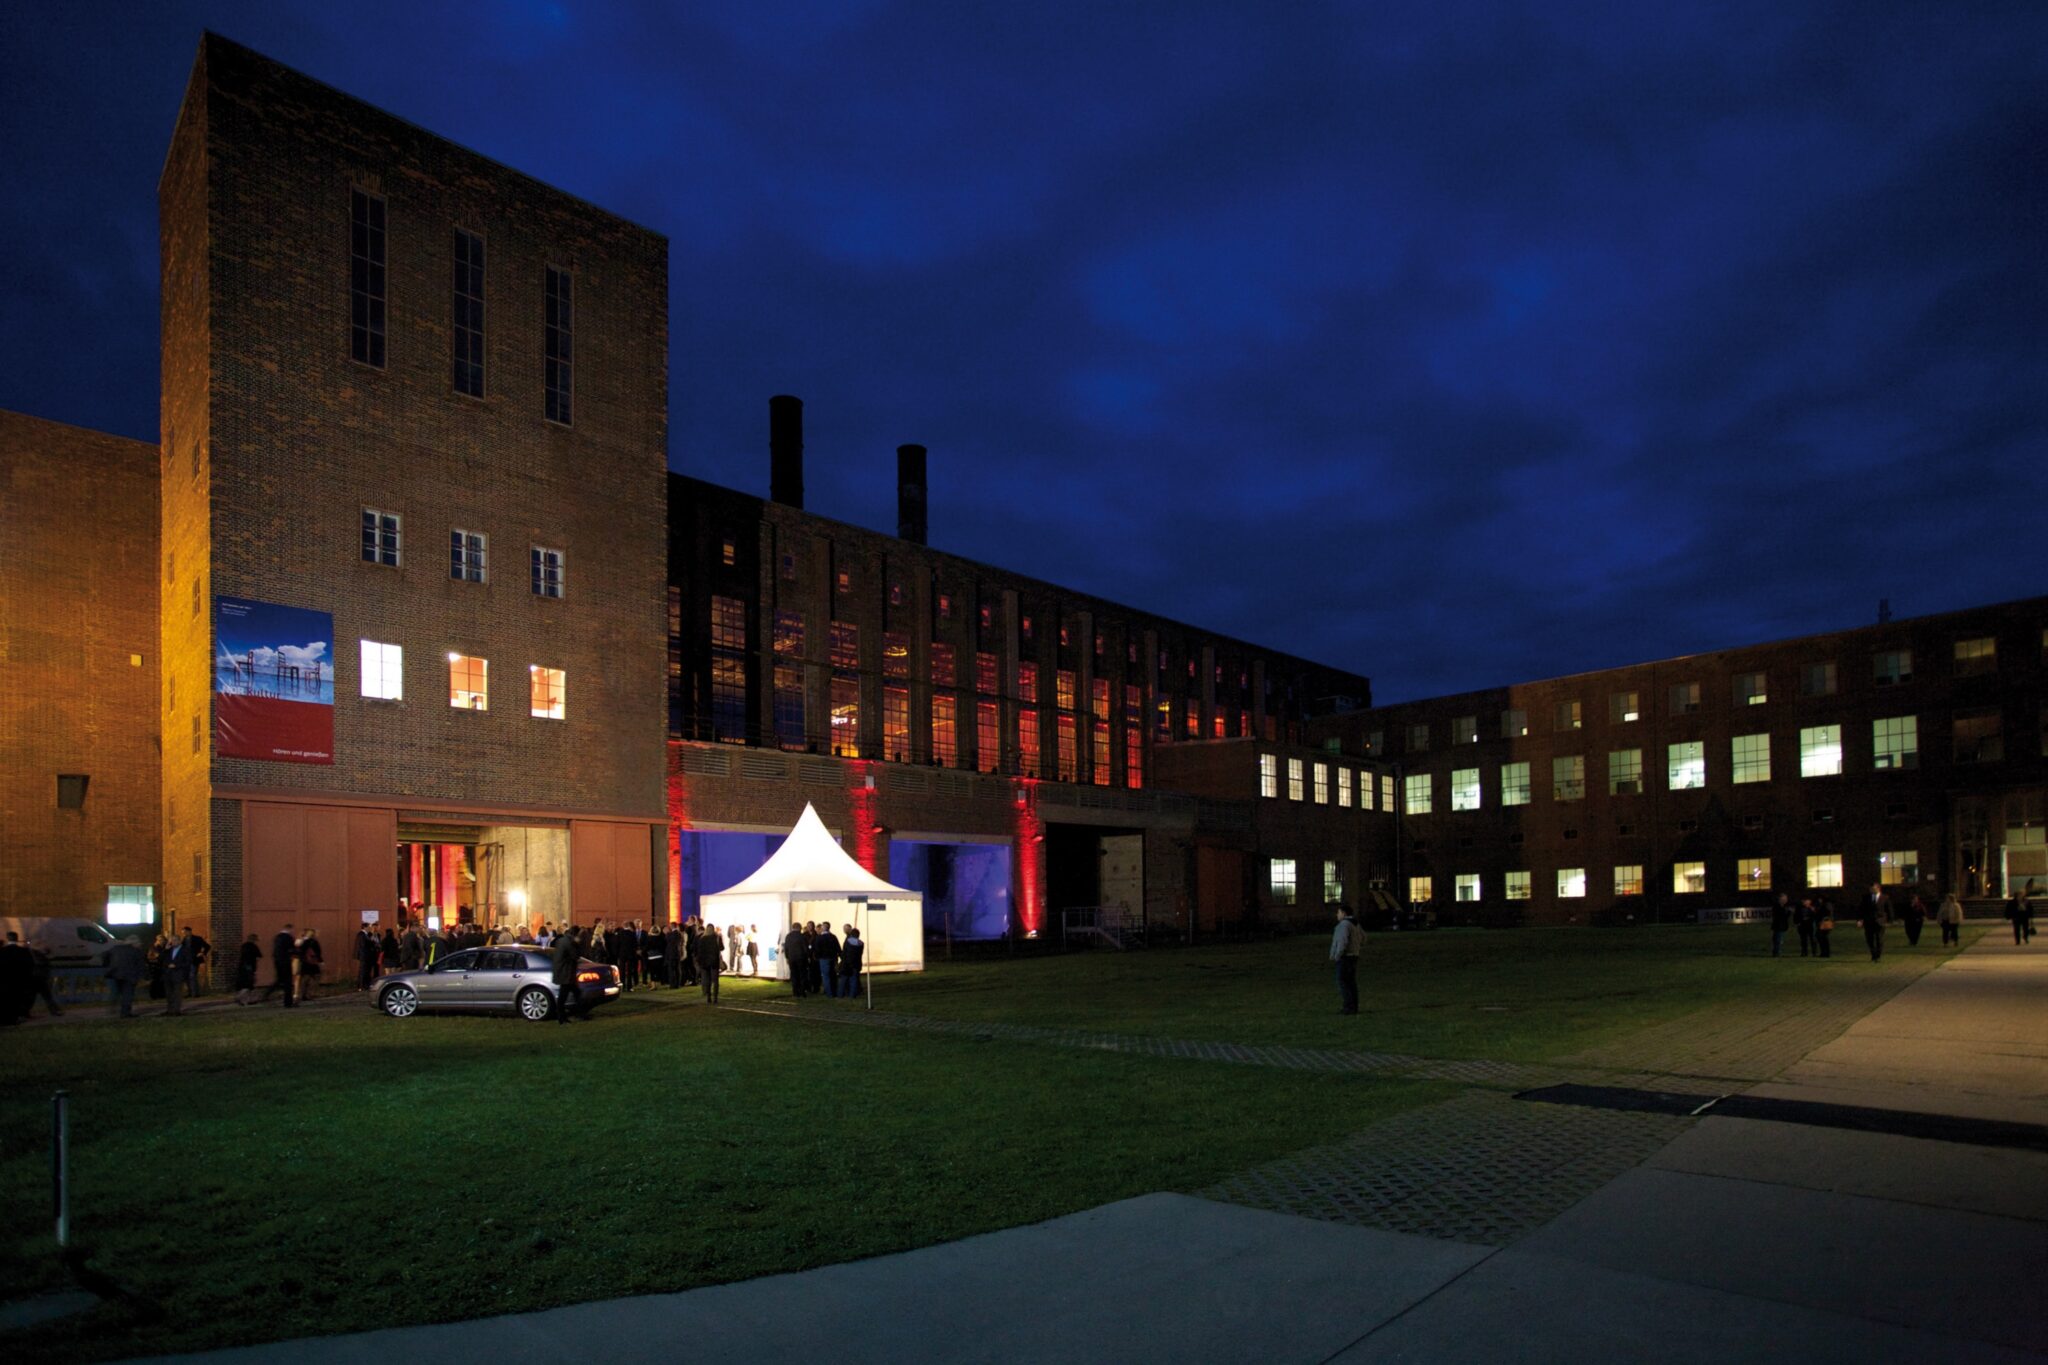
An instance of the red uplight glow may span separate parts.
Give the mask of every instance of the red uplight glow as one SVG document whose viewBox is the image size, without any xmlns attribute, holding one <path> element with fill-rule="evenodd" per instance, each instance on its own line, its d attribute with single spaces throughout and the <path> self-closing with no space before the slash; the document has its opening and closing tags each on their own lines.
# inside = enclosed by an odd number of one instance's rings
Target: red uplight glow
<svg viewBox="0 0 2048 1365">
<path fill-rule="evenodd" d="M 878 867 L 882 830 L 877 811 L 877 793 L 873 784 L 872 774 L 874 765 L 872 760 L 852 760 L 847 763 L 851 776 L 848 798 L 854 846 L 852 851 L 856 861 L 866 870 L 878 876 L 886 876 L 886 869 Z"/>
<path fill-rule="evenodd" d="M 681 832 L 691 827 L 689 786 L 680 766 L 679 746 L 670 744 L 666 787 L 667 816 L 668 908 L 671 922 L 681 922 L 680 892 L 681 872 Z"/>
<path fill-rule="evenodd" d="M 1036 937 L 1042 928 L 1045 907 L 1043 881 L 1044 853 L 1044 826 L 1036 810 L 1036 778 L 1019 778 L 1016 783 L 1014 834 L 1018 887 L 1017 903 L 1019 923 L 1025 937 Z"/>
</svg>

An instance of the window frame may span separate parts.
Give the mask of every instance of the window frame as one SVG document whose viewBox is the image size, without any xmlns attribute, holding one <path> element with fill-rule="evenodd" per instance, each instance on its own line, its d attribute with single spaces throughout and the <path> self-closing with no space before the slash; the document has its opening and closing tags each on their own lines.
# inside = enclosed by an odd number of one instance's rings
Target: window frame
<svg viewBox="0 0 2048 1365">
<path fill-rule="evenodd" d="M 556 720 L 566 720 L 566 669 L 530 663 L 529 718 Z M 543 710 L 543 700 L 550 704 Z"/>
</svg>

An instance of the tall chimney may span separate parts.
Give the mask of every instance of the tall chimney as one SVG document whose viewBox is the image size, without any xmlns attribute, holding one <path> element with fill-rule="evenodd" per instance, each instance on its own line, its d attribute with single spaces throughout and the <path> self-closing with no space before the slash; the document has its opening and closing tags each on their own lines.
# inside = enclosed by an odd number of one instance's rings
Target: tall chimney
<svg viewBox="0 0 2048 1365">
<path fill-rule="evenodd" d="M 898 471 L 899 538 L 921 545 L 927 544 L 927 536 L 926 447 L 918 444 L 903 444 L 897 448 Z"/>
<path fill-rule="evenodd" d="M 769 399 L 771 473 L 770 500 L 801 510 L 804 505 L 803 465 L 803 403 L 798 397 L 777 394 Z"/>
</svg>

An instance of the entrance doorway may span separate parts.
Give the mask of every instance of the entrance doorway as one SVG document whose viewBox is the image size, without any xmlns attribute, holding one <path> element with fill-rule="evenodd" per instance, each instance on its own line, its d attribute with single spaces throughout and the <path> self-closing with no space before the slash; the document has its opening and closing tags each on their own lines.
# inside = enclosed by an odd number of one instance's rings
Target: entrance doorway
<svg viewBox="0 0 2048 1365">
<path fill-rule="evenodd" d="M 395 854 L 395 895 L 404 919 L 430 928 L 466 925 L 515 931 L 564 922 L 569 912 L 569 839 L 566 827 L 473 825 L 428 825 L 400 823 Z"/>
</svg>

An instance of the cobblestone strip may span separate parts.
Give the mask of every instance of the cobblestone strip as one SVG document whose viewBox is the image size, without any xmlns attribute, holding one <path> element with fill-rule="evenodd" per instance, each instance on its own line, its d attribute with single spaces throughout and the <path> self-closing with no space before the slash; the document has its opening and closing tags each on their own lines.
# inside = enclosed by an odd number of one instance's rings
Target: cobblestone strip
<svg viewBox="0 0 2048 1365">
<path fill-rule="evenodd" d="M 1514 1101 L 1499 1091 L 1473 1090 L 1451 1100 L 1393 1117 L 1338 1142 L 1311 1148 L 1232 1176 L 1198 1194 L 1217 1200 L 1323 1220 L 1489 1245 L 1504 1245 L 1536 1229 L 1609 1181 L 1637 1165 L 1689 1126 L 1690 1119 Z"/>
</svg>

